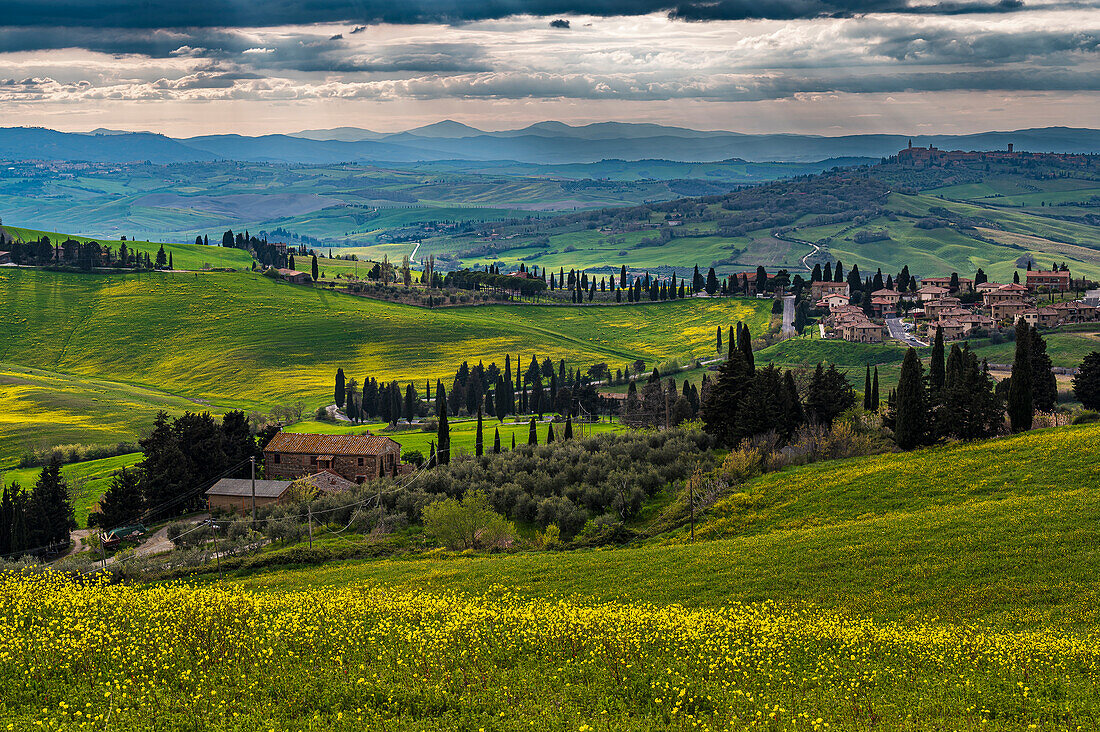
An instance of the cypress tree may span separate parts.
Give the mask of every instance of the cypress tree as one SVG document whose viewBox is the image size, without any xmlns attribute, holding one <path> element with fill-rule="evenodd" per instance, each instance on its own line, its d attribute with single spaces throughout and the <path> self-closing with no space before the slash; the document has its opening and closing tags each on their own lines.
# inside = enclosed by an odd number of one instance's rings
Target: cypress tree
<svg viewBox="0 0 1100 732">
<path fill-rule="evenodd" d="M 481 408 L 479 405 L 477 412 L 477 423 L 475 441 L 475 455 L 478 457 L 482 456 L 483 452 L 483 417 Z"/>
<path fill-rule="evenodd" d="M 345 394 L 346 390 L 345 377 L 342 368 L 338 368 L 335 379 L 334 397 L 337 408 L 343 408 L 345 401 Z"/>
<path fill-rule="evenodd" d="M 318 263 L 316 255 L 313 255 L 311 265 L 311 275 L 312 279 L 316 282 L 319 278 L 319 272 Z"/>
<path fill-rule="evenodd" d="M 529 436 L 528 445 L 538 445 L 536 426 L 536 421 L 533 416 L 530 421 Z"/>
<path fill-rule="evenodd" d="M 1030 328 L 1025 319 L 1021 318 L 1017 321 L 1015 330 L 1016 342 L 1015 355 L 1010 379 L 1007 409 L 1013 432 L 1023 432 L 1031 429 L 1034 415 L 1033 390 L 1033 379 L 1031 359 L 1031 345 Z"/>
<path fill-rule="evenodd" d="M 572 439 L 573 435 L 573 430 L 572 425 L 571 416 L 567 417 L 563 439 L 568 440 Z"/>
<path fill-rule="evenodd" d="M 1033 389 L 1033 402 L 1036 410 L 1048 412 L 1053 410 L 1057 402 L 1057 382 L 1052 370 L 1053 364 L 1047 352 L 1047 344 L 1036 328 L 1031 328 L 1029 345 L 1031 362 Z"/>
<path fill-rule="evenodd" d="M 547 444 L 553 443 L 555 438 L 554 433 L 553 424 L 552 422 L 548 425 L 548 429 L 546 443 Z"/>
<path fill-rule="evenodd" d="M 937 326 L 934 342 L 931 354 L 931 360 L 929 369 L 929 380 L 930 386 L 933 392 L 938 392 L 943 388 L 945 380 L 945 354 L 943 332 L 942 326 Z"/>
<path fill-rule="evenodd" d="M 748 327 L 739 322 L 738 325 L 738 347 L 741 351 L 746 363 L 751 371 L 755 371 L 755 365 L 751 342 L 751 335 Z"/>
<path fill-rule="evenodd" d="M 1087 409 L 1094 410 L 1100 409 L 1100 351 L 1091 351 L 1084 359 L 1072 381 L 1075 398 Z"/>
<path fill-rule="evenodd" d="M 719 325 L 717 328 L 717 344 L 716 349 L 718 354 L 721 354 L 722 348 L 722 329 Z"/>
<path fill-rule="evenodd" d="M 437 455 L 439 464 L 445 465 L 449 463 L 449 447 L 450 443 L 449 426 L 447 416 L 447 403 L 445 398 L 441 403 L 441 406 L 438 418 L 437 434 L 438 444 L 438 450 Z"/>
<path fill-rule="evenodd" d="M 515 432 L 513 431 L 511 434 L 511 449 L 513 452 L 516 448 Z"/>
<path fill-rule="evenodd" d="M 866 367 L 864 389 L 864 408 L 867 412 L 872 410 L 872 387 L 870 366 L 868 364 Z"/>
<path fill-rule="evenodd" d="M 501 450 L 501 445 L 499 432 L 499 428 L 494 428 L 494 437 L 493 454 L 500 454 Z"/>
<path fill-rule="evenodd" d="M 877 365 L 874 370 L 872 386 L 871 407 L 872 411 L 878 412 L 880 404 L 879 379 Z"/>
<path fill-rule="evenodd" d="M 915 350 L 909 348 L 903 361 L 899 383 L 895 397 L 896 401 L 894 423 L 895 440 L 902 449 L 912 449 L 924 441 L 927 429 L 928 410 L 924 384 L 923 368 Z"/>
</svg>

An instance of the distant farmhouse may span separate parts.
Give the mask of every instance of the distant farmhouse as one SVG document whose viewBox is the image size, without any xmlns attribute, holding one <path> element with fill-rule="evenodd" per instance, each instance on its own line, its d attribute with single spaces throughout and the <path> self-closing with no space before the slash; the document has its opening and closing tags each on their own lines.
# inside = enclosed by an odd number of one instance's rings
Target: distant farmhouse
<svg viewBox="0 0 1100 732">
<path fill-rule="evenodd" d="M 371 434 L 351 435 L 329 435 L 280 432 L 264 447 L 264 462 L 266 474 L 269 478 L 281 478 L 290 480 L 328 470 L 352 482 L 360 483 L 380 477 L 397 476 L 413 471 L 413 466 L 401 463 L 401 445 L 390 438 Z"/>
</svg>

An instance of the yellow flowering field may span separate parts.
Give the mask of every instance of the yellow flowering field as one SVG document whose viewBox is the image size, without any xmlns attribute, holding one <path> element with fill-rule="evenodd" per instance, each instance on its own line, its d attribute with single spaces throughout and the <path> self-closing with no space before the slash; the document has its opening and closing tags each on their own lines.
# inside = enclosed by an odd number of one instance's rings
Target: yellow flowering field
<svg viewBox="0 0 1100 732">
<path fill-rule="evenodd" d="M 742 604 L 707 611 L 633 604 L 601 604 L 574 598 L 523 599 L 502 588 L 484 597 L 363 585 L 275 593 L 250 591 L 222 584 L 145 586 L 107 585 L 93 578 L 79 585 L 57 574 L 8 574 L 0 575 L 0 728 L 70 730 L 574 730 L 740 729 L 797 730 L 886 729 L 1095 729 L 1100 718 L 1097 638 L 931 624 L 888 624 L 770 603 Z"/>
</svg>

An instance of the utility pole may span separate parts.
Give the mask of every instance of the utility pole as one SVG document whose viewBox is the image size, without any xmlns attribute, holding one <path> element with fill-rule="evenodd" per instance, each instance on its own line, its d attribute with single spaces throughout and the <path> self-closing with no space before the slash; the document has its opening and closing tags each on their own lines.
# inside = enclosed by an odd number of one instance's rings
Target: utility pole
<svg viewBox="0 0 1100 732">
<path fill-rule="evenodd" d="M 106 557 L 104 541 L 106 537 L 106 533 L 101 531 L 99 536 L 100 540 L 100 544 L 102 560 L 102 565 L 105 570 L 106 567 Z"/>
<path fill-rule="evenodd" d="M 307 507 L 308 525 L 309 547 L 311 549 L 313 548 L 312 525 L 312 517 L 311 504 L 308 504 Z"/>
<path fill-rule="evenodd" d="M 217 568 L 220 578 L 221 576 L 220 561 L 220 557 L 218 545 L 216 531 L 217 533 L 217 525 L 212 521 L 211 523 L 213 539 L 215 548 L 215 555 Z"/>
<path fill-rule="evenodd" d="M 250 456 L 251 468 L 251 509 L 252 527 L 254 531 L 256 527 L 256 500 L 255 467 L 255 456 Z"/>
<path fill-rule="evenodd" d="M 694 475 L 689 481 L 689 495 L 690 515 L 691 537 L 692 544 L 695 539 L 694 503 Z"/>
</svg>

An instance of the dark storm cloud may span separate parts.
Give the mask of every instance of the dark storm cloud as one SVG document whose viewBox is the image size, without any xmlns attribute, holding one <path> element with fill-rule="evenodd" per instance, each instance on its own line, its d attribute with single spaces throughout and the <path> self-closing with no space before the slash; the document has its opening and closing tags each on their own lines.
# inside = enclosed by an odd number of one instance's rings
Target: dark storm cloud
<svg viewBox="0 0 1100 732">
<path fill-rule="evenodd" d="M 188 3 L 177 0 L 5 0 L 2 25 L 56 27 L 60 22 L 70 26 L 117 28 L 266 27 L 327 22 L 412 24 L 419 23 L 457 23 L 524 15 L 547 16 L 578 15 L 610 16 L 635 15 L 665 12 L 672 18 L 697 21 L 723 19 L 783 19 L 856 16 L 868 13 L 904 13 L 941 14 L 1013 12 L 1023 7 L 1021 0 L 958 0 L 918 6 L 910 0 L 665 0 L 490 0 L 482 3 L 465 0 L 409 0 L 401 3 L 390 0 L 273 0 L 264 3 L 229 0 L 197 0 Z M 1085 0 L 1077 6 L 1096 7 L 1095 0 Z"/>
<path fill-rule="evenodd" d="M 1050 31 L 1022 31 L 1004 34 L 978 34 L 957 30 L 939 28 L 923 30 L 917 33 L 902 32 L 895 36 L 869 44 L 871 52 L 900 62 L 926 64 L 954 64 L 991 65 L 1039 59 L 1044 63 L 1053 63 L 1071 53 L 1095 53 L 1100 50 L 1100 35 L 1094 32 Z"/>
</svg>

